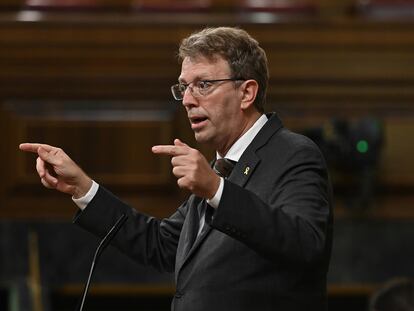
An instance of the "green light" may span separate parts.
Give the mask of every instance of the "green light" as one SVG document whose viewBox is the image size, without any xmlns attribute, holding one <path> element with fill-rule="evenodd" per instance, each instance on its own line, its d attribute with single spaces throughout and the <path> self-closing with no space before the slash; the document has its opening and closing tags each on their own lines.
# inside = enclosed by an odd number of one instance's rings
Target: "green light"
<svg viewBox="0 0 414 311">
<path fill-rule="evenodd" d="M 365 140 L 359 140 L 357 143 L 356 148 L 358 151 L 358 152 L 362 153 L 366 153 L 368 151 L 369 147 L 368 142 Z"/>
</svg>

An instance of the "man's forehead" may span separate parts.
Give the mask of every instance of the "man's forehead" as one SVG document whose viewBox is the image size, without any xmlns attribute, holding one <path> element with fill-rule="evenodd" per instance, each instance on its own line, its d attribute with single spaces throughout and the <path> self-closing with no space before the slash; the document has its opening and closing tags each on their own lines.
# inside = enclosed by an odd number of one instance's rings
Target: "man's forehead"
<svg viewBox="0 0 414 311">
<path fill-rule="evenodd" d="M 229 71 L 229 66 L 226 60 L 224 60 L 221 56 L 217 55 L 216 57 L 208 57 L 200 55 L 196 57 L 185 57 L 182 63 L 181 72 L 179 80 L 187 80 L 189 76 L 189 78 L 193 79 L 200 78 L 198 79 L 209 78 L 213 78 L 209 75 L 218 73 L 227 74 Z"/>
</svg>

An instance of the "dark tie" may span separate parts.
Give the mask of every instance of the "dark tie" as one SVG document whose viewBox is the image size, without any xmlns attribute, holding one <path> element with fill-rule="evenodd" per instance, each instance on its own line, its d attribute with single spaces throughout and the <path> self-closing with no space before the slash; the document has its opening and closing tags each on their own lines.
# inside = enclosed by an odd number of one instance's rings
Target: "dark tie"
<svg viewBox="0 0 414 311">
<path fill-rule="evenodd" d="M 214 164 L 213 169 L 217 175 L 222 176 L 220 177 L 226 178 L 230 175 L 233 169 L 237 162 L 226 158 L 220 158 L 222 159 L 217 159 Z"/>
</svg>

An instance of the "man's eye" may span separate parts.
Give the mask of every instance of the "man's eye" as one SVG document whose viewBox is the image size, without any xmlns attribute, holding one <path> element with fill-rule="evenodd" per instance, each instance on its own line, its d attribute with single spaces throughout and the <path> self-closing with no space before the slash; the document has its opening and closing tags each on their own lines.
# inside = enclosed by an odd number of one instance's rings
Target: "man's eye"
<svg viewBox="0 0 414 311">
<path fill-rule="evenodd" d="M 187 87 L 187 85 L 185 84 L 179 84 L 179 90 L 183 93 L 184 93 Z"/>
<path fill-rule="evenodd" d="M 201 90 L 207 90 L 211 85 L 211 83 L 206 81 L 200 81 L 197 83 L 197 87 Z"/>
</svg>

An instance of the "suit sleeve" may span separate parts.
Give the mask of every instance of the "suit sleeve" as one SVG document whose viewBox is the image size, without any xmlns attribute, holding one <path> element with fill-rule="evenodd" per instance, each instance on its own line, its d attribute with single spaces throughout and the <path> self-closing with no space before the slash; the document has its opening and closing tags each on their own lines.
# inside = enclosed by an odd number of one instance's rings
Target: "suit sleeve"
<svg viewBox="0 0 414 311">
<path fill-rule="evenodd" d="M 331 192 L 324 160 L 318 148 L 312 143 L 305 140 L 306 143 L 294 148 L 282 163 L 265 164 L 273 179 L 267 177 L 265 181 L 258 177 L 251 177 L 249 182 L 259 184 L 263 187 L 271 189 L 267 195 L 252 190 L 247 184 L 245 188 L 226 180 L 220 204 L 209 220 L 211 226 L 227 234 L 240 241 L 263 256 L 272 260 L 283 260 L 309 264 L 313 262 L 329 258 L 332 220 L 331 207 Z"/>
<path fill-rule="evenodd" d="M 124 203 L 103 187 L 101 186 L 93 199 L 88 205 L 84 211 L 79 211 L 74 220 L 74 223 L 101 238 L 106 234 L 123 213 L 129 217 L 126 222 L 115 237 L 112 243 L 121 251 L 136 261 L 146 265 L 153 265 L 158 271 L 174 272 L 176 251 L 182 226 L 185 218 L 186 204 L 183 204 L 171 217 L 160 220 L 143 214 L 138 212 Z"/>
</svg>

